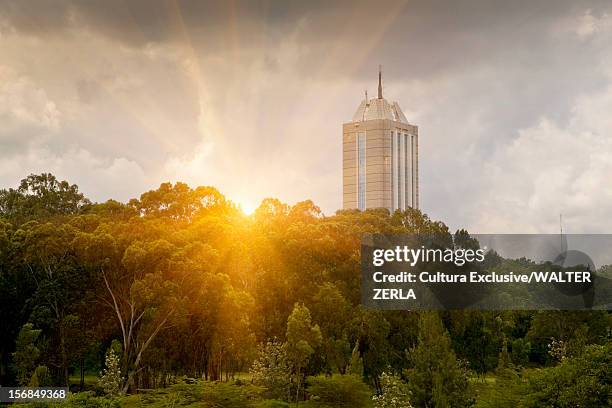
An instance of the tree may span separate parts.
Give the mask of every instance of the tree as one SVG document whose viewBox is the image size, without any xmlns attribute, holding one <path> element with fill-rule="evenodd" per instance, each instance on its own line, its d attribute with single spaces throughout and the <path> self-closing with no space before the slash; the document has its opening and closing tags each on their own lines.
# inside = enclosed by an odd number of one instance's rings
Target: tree
<svg viewBox="0 0 612 408">
<path fill-rule="evenodd" d="M 41 218 L 57 215 L 66 215 L 75 214 L 92 203 L 78 191 L 78 186 L 70 184 L 66 181 L 59 181 L 51 173 L 43 173 L 39 175 L 32 174 L 21 181 L 17 189 L 6 189 L 0 190 L 0 214 L 19 223 L 35 217 Z"/>
<path fill-rule="evenodd" d="M 116 338 L 121 340 L 103 375 L 111 393 L 165 386 L 179 375 L 226 383 L 219 394 L 206 401 L 227 405 L 239 400 L 242 407 L 256 403 L 241 392 L 247 388 L 256 395 L 264 385 L 268 396 L 297 402 L 311 396 L 304 406 L 372 405 L 370 385 L 376 389 L 378 403 L 421 406 L 469 406 L 472 396 L 463 359 L 478 373 L 491 372 L 497 365 L 496 382 L 479 388 L 479 397 L 494 389 L 491 406 L 521 406 L 527 393 L 541 405 L 580 406 L 580 398 L 591 406 L 606 405 L 608 359 L 593 344 L 608 345 L 611 319 L 609 311 L 491 312 L 459 310 L 441 313 L 443 325 L 437 315 L 410 311 L 363 310 L 360 306 L 360 238 L 365 233 L 422 233 L 444 247 L 474 248 L 477 244 L 465 230 L 451 236 L 445 225 L 414 209 L 389 214 L 388 210 L 342 211 L 327 217 L 310 200 L 290 206 L 272 198 L 264 201 L 254 216 L 246 217 L 213 188 L 166 183 L 125 204 L 112 201 L 89 205 L 75 187 L 46 176 L 30 176 L 19 189 L 0 192 L 0 314 L 6 318 L 0 332 L 0 382 L 10 384 L 18 373 L 20 382 L 38 386 L 65 384 L 69 367 L 81 367 L 81 371 L 99 372 L 105 359 L 103 345 Z M 251 370 L 256 386 L 229 385 L 233 374 L 252 364 Z M 546 353 L 553 340 L 559 340 L 565 358 L 554 367 L 541 368 L 554 359 Z M 500 260 L 492 260 L 505 270 L 529 270 L 534 264 L 527 260 Z M 208 397 L 203 387 L 183 385 Z M 512 364 L 530 365 L 528 369 L 517 371 Z M 237 397 L 228 402 L 225 392 Z M 264 344 L 258 355 L 255 345 Z M 581 358 L 586 347 L 591 354 Z"/>
<path fill-rule="evenodd" d="M 28 385 L 31 379 L 33 373 L 36 367 L 36 363 L 40 355 L 40 351 L 36 344 L 36 342 L 41 332 L 41 330 L 34 329 L 32 323 L 27 323 L 22 326 L 16 341 L 16 350 L 13 354 L 13 362 L 17 376 L 18 383 L 23 386 Z"/>
<path fill-rule="evenodd" d="M 255 348 L 255 340 L 250 330 L 249 312 L 252 308 L 252 298 L 247 293 L 234 289 L 226 280 L 226 284 L 222 286 L 223 298 L 220 302 L 216 318 L 219 323 L 212 338 L 211 352 L 212 360 L 215 365 L 215 371 L 221 377 L 224 369 L 227 381 L 235 373 L 247 367 L 248 362 L 252 361 Z"/>
<path fill-rule="evenodd" d="M 254 362 L 250 370 L 254 384 L 264 386 L 267 391 L 267 397 L 279 399 L 288 399 L 289 395 L 290 378 L 291 374 L 285 345 L 276 339 L 272 339 L 260 347 L 257 358 Z"/>
<path fill-rule="evenodd" d="M 140 372 L 143 356 L 161 330 L 169 324 L 171 318 L 181 309 L 179 305 L 182 299 L 178 297 L 178 284 L 167 276 L 168 261 L 172 256 L 174 249 L 171 244 L 163 240 L 157 240 L 146 242 L 134 241 L 122 251 L 118 248 L 117 241 L 104 230 L 99 230 L 92 234 L 80 233 L 72 244 L 79 254 L 80 261 L 99 270 L 107 294 L 102 299 L 112 310 L 120 327 L 123 347 L 121 369 L 125 376 L 122 393 L 126 393 L 133 384 L 136 374 Z"/>
<path fill-rule="evenodd" d="M 318 325 L 312 325 L 310 311 L 303 305 L 296 303 L 291 314 L 288 319 L 287 324 L 287 350 L 289 361 L 292 363 L 295 374 L 296 382 L 296 406 L 299 402 L 300 388 L 301 380 L 303 375 L 302 371 L 308 362 L 315 349 L 321 342 L 321 333 Z"/>
<path fill-rule="evenodd" d="M 467 371 L 457 359 L 452 349 L 449 336 L 436 312 L 423 312 L 420 317 L 419 326 L 419 333 L 417 346 L 410 350 L 410 355 L 413 368 L 406 371 L 409 381 L 409 387 L 413 396 L 413 401 L 416 406 L 431 407 L 468 407 L 473 405 L 474 401 L 469 384 Z"/>
<path fill-rule="evenodd" d="M 480 374 L 483 374 L 494 369 L 498 366 L 499 353 L 503 344 L 503 321 L 496 312 L 484 311 L 459 310 L 448 312 L 449 329 L 454 349 L 461 358 L 466 359 L 469 363 L 470 368 Z"/>
<path fill-rule="evenodd" d="M 0 217 L 0 307 L 1 315 L 11 317 L 2 320 L 2 330 L 0 330 L 0 383 L 5 384 L 12 383 L 9 367 L 12 363 L 11 359 L 15 346 L 15 342 L 20 330 L 27 319 L 28 310 L 26 305 L 32 289 L 29 280 L 23 278 L 24 272 L 20 262 L 15 257 L 14 226 Z"/>
<path fill-rule="evenodd" d="M 179 221 L 192 221 L 197 214 L 207 209 L 216 208 L 233 209 L 229 202 L 227 202 L 224 196 L 212 187 L 199 187 L 193 190 L 185 183 L 178 182 L 173 185 L 170 183 L 164 183 L 156 190 L 152 190 L 142 194 L 139 200 L 131 200 L 129 205 L 142 215 L 157 218 L 167 218 Z"/>
<path fill-rule="evenodd" d="M 598 407 L 611 406 L 612 402 L 612 342 L 604 345 L 590 345 L 578 356 L 566 359 L 557 366 L 536 371 L 528 379 L 528 394 L 524 397 L 523 406 L 532 407 L 548 406 L 553 407 Z"/>
<path fill-rule="evenodd" d="M 383 372 L 380 377 L 380 382 L 382 391 L 380 395 L 375 395 L 372 399 L 374 402 L 374 408 L 412 408 L 410 401 L 410 391 L 407 385 L 402 381 L 400 377 L 392 373 Z"/>
<path fill-rule="evenodd" d="M 590 311 L 540 311 L 535 314 L 530 328 L 527 334 L 527 339 L 531 342 L 532 352 L 538 353 L 537 357 L 542 363 L 561 356 L 549 353 L 549 345 L 554 341 L 559 352 L 563 349 L 563 356 L 570 357 L 580 354 L 587 344 L 600 344 L 606 341 L 611 326 L 612 318 L 608 311 L 598 310 Z"/>
<path fill-rule="evenodd" d="M 106 394 L 113 396 L 120 394 L 122 391 L 122 376 L 120 366 L 120 359 L 112 347 L 108 351 L 105 358 L 105 367 L 101 373 L 99 383 Z"/>
<path fill-rule="evenodd" d="M 325 283 L 319 287 L 319 289 L 313 297 L 312 312 L 313 317 L 320 326 L 323 341 L 322 342 L 323 355 L 321 357 L 325 359 L 325 363 L 329 372 L 335 369 L 339 373 L 344 374 L 351 358 L 351 346 L 348 339 L 347 330 L 351 315 L 351 306 L 345 299 L 337 287 L 333 284 L 329 283 Z"/>
<path fill-rule="evenodd" d="M 71 351 L 68 346 L 68 330 L 77 319 L 75 311 L 82 301 L 84 292 L 90 281 L 88 271 L 81 268 L 75 259 L 71 244 L 77 230 L 69 224 L 58 224 L 54 222 L 39 223 L 35 221 L 30 221 L 19 229 L 21 240 L 16 246 L 17 253 L 35 289 L 29 301 L 32 307 L 32 311 L 29 319 L 40 327 L 45 328 L 45 334 L 50 336 L 51 347 L 56 348 L 59 361 L 55 361 L 54 356 L 49 356 L 48 367 L 58 367 L 58 380 L 63 385 L 68 385 L 68 374 Z"/>
<path fill-rule="evenodd" d="M 512 341 L 512 348 L 511 352 L 512 362 L 517 365 L 525 366 L 529 361 L 529 354 L 531 347 L 531 343 L 527 339 L 522 338 Z"/>
<path fill-rule="evenodd" d="M 370 310 L 365 311 L 360 309 L 352 325 L 356 326 L 356 335 L 358 343 L 358 351 L 362 358 L 363 364 L 364 377 L 372 382 L 379 393 L 381 389 L 378 380 L 381 374 L 389 364 L 389 354 L 392 351 L 389 346 L 388 337 L 390 330 L 390 325 L 382 311 Z"/>
<path fill-rule="evenodd" d="M 52 379 L 50 375 L 49 370 L 45 365 L 36 367 L 28 385 L 28 387 L 39 387 L 52 386 L 53 384 Z"/>
</svg>

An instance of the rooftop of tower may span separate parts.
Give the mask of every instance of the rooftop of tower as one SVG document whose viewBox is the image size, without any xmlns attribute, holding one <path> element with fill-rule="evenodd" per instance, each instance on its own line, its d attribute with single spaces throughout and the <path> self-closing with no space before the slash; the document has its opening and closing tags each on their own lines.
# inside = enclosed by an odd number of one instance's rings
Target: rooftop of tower
<svg viewBox="0 0 612 408">
<path fill-rule="evenodd" d="M 354 115 L 352 121 L 356 122 L 379 119 L 388 119 L 402 123 L 409 124 L 405 116 L 397 102 L 390 103 L 385 99 L 372 98 L 372 99 L 362 101 Z"/>
<path fill-rule="evenodd" d="M 407 120 L 398 103 L 396 102 L 390 103 L 382 96 L 382 73 L 379 65 L 378 97 L 374 98 L 368 99 L 367 92 L 364 100 L 362 101 L 354 115 L 352 121 L 355 122 L 380 119 L 387 119 L 408 124 Z"/>
</svg>

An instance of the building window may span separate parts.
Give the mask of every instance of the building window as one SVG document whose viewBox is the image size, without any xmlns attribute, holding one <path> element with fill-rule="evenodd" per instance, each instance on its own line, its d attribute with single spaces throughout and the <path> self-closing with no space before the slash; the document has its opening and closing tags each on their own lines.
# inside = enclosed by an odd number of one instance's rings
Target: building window
<svg viewBox="0 0 612 408">
<path fill-rule="evenodd" d="M 398 208 L 403 211 L 405 208 L 405 167 L 406 157 L 404 153 L 405 151 L 405 141 L 400 132 L 397 132 L 397 137 L 398 141 L 397 145 L 398 149 L 398 181 Z"/>
<path fill-rule="evenodd" d="M 394 211 L 398 208 L 398 204 L 397 200 L 398 194 L 397 190 L 398 190 L 397 176 L 398 172 L 398 165 L 397 146 L 397 139 L 395 138 L 395 134 L 392 130 L 391 135 L 391 140 L 392 162 L 391 181 L 392 189 L 391 187 L 392 193 L 391 202 L 392 211 Z"/>
<path fill-rule="evenodd" d="M 404 209 L 411 205 L 411 199 L 410 195 L 411 190 L 410 185 L 410 178 L 412 174 L 411 169 L 412 156 L 411 154 L 411 146 L 409 143 L 409 139 L 408 134 L 404 134 L 404 147 L 405 147 L 404 151 L 405 163 L 404 170 L 405 174 L 404 193 L 405 204 Z"/>
<path fill-rule="evenodd" d="M 364 132 L 360 132 L 358 135 L 358 141 L 357 145 L 358 155 L 358 210 L 365 210 L 366 206 L 366 136 Z"/>
<path fill-rule="evenodd" d="M 415 135 L 410 135 L 411 143 L 411 179 L 412 183 L 411 188 L 411 195 L 412 205 L 414 208 L 418 208 L 417 195 L 417 188 L 418 184 L 417 175 L 417 170 L 416 166 L 419 164 L 416 162 L 418 153 L 417 150 L 416 139 Z"/>
</svg>

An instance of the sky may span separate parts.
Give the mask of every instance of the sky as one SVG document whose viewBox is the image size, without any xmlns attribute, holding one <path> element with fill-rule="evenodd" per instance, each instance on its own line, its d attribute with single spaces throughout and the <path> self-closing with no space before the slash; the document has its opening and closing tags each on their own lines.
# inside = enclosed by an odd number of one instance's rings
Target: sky
<svg viewBox="0 0 612 408">
<path fill-rule="evenodd" d="M 566 233 L 608 233 L 612 231 L 612 43 L 612 3 L 580 1 L 262 1 L 22 1 L 0 0 L 0 188 L 14 187 L 29 173 L 50 172 L 77 185 L 93 201 L 130 200 L 166 181 L 213 186 L 250 212 L 266 197 L 275 197 L 290 204 L 310 198 L 329 216 L 342 206 L 342 123 L 350 121 L 366 90 L 376 94 L 378 64 L 383 64 L 384 98 L 398 102 L 410 122 L 419 126 L 421 209 L 432 218 L 477 233 L 558 233 L 561 212 Z"/>
</svg>

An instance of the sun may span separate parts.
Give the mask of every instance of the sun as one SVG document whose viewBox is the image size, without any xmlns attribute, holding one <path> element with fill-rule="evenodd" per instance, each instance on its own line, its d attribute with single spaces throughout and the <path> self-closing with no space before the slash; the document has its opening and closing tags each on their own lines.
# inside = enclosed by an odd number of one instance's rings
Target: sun
<svg viewBox="0 0 612 408">
<path fill-rule="evenodd" d="M 255 211 L 257 207 L 257 206 L 254 202 L 246 200 L 241 200 L 237 202 L 240 209 L 241 209 L 244 214 L 248 216 L 252 215 Z"/>
</svg>

